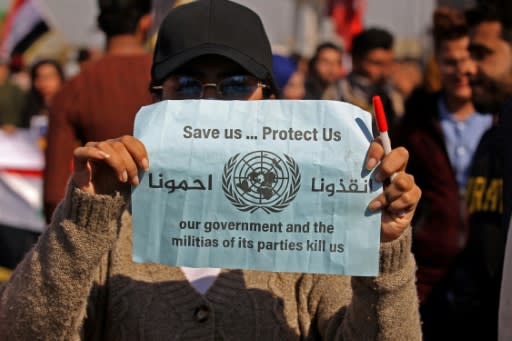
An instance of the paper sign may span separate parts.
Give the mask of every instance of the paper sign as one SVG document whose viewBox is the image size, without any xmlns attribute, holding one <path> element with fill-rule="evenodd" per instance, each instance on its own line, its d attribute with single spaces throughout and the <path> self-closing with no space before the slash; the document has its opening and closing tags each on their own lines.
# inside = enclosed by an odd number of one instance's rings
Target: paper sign
<svg viewBox="0 0 512 341">
<path fill-rule="evenodd" d="M 134 188 L 132 195 L 133 233 L 133 259 L 137 262 L 155 262 L 178 266 L 236 268 L 286 272 L 304 272 L 377 276 L 379 254 L 380 214 L 372 214 L 367 210 L 368 203 L 381 192 L 381 184 L 376 182 L 363 166 L 371 139 L 371 115 L 352 105 L 330 101 L 234 101 L 188 100 L 184 101 L 166 101 L 142 108 L 137 115 L 135 123 L 135 136 L 143 142 L 149 154 L 150 170 L 140 175 L 140 185 Z"/>
</svg>

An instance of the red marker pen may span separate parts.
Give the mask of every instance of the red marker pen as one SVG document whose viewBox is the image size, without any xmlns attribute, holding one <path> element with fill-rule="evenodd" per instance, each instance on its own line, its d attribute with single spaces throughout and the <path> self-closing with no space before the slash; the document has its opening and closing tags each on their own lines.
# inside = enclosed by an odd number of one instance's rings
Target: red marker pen
<svg viewBox="0 0 512 341">
<path fill-rule="evenodd" d="M 373 96 L 372 100 L 373 104 L 374 114 L 376 119 L 377 127 L 379 131 L 379 135 L 383 144 L 385 154 L 391 153 L 391 143 L 388 132 L 388 127 L 386 117 L 383 106 L 380 96 Z"/>
<path fill-rule="evenodd" d="M 388 127 L 386 118 L 382 102 L 380 96 L 373 96 L 372 100 L 373 102 L 374 113 L 376 118 L 377 127 L 379 131 L 379 135 L 381 139 L 383 145 L 384 151 L 387 156 L 391 151 L 391 143 L 390 138 L 388 132 Z M 402 212 L 397 213 L 398 218 L 403 218 L 406 214 L 405 210 Z M 393 181 L 397 174 L 395 173 L 390 176 L 391 181 Z"/>
<path fill-rule="evenodd" d="M 379 129 L 379 136 L 383 145 L 384 151 L 386 155 L 392 151 L 390 138 L 388 132 L 388 127 L 386 117 L 383 106 L 380 96 L 373 96 L 372 101 L 373 101 L 373 105 L 378 131 Z M 391 182 L 396 178 L 396 172 L 390 176 Z"/>
</svg>

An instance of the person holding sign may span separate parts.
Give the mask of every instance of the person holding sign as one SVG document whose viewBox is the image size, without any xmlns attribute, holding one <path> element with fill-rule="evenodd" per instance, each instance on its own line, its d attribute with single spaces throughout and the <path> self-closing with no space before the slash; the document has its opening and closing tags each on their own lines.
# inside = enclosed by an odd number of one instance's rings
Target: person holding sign
<svg viewBox="0 0 512 341">
<path fill-rule="evenodd" d="M 371 144 L 367 154 L 366 168 L 375 169 L 377 180 L 387 182 L 386 189 L 369 203 L 369 210 L 382 212 L 380 258 L 380 274 L 376 277 L 355 277 L 297 273 L 281 273 L 244 270 L 193 269 L 154 264 L 135 264 L 131 259 L 132 244 L 129 190 L 140 183 L 139 170 L 148 169 L 151 163 L 143 143 L 131 136 L 90 143 L 74 151 L 75 168 L 64 200 L 59 206 L 47 231 L 14 272 L 10 280 L 0 287 L 0 339 L 103 340 L 163 340 L 167 339 L 192 340 L 212 339 L 249 340 L 421 340 L 421 334 L 415 283 L 415 261 L 410 251 L 411 235 L 410 222 L 421 194 L 412 177 L 404 172 L 409 155 L 402 147 L 386 153 L 377 140 Z M 169 14 L 161 26 L 152 66 L 152 88 L 161 99 L 199 99 L 256 100 L 275 97 L 277 92 L 271 74 L 271 51 L 268 39 L 258 16 L 247 8 L 226 0 L 204 0 L 177 8 Z M 209 188 L 209 180 L 204 179 L 202 187 Z M 172 189 L 186 191 L 186 185 Z"/>
</svg>

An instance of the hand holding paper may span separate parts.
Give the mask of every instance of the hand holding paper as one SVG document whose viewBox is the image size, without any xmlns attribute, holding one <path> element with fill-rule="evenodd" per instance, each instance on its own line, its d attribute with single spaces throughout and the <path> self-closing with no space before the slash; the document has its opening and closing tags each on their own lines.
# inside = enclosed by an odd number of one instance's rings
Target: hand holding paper
<svg viewBox="0 0 512 341">
<path fill-rule="evenodd" d="M 367 167 L 372 170 L 380 160 L 375 176 L 379 180 L 385 182 L 390 179 L 393 174 L 396 174 L 393 180 L 385 187 L 383 192 L 369 204 L 370 209 L 375 210 L 382 209 L 381 228 L 381 242 L 388 242 L 397 239 L 411 223 L 416 207 L 421 196 L 421 191 L 410 174 L 405 173 L 405 170 L 409 156 L 408 152 L 405 148 L 401 147 L 392 150 L 389 154 L 385 155 L 383 146 L 378 138 L 369 146 Z"/>
<path fill-rule="evenodd" d="M 384 193 L 370 203 L 369 207 L 373 210 L 384 208 L 382 215 L 382 225 L 381 240 L 384 242 L 393 240 L 399 237 L 402 233 L 410 224 L 417 204 L 421 195 L 421 191 L 415 184 L 412 176 L 404 173 L 408 158 L 408 153 L 406 149 L 402 147 L 393 151 L 391 148 L 391 143 L 388 132 L 388 126 L 384 109 L 380 96 L 373 96 L 373 103 L 375 119 L 380 135 L 376 142 L 371 145 L 368 155 L 367 168 L 372 169 L 376 164 L 376 160 L 381 160 L 383 156 L 385 157 L 376 176 L 380 181 L 386 181 L 392 183 L 385 187 Z"/>
<path fill-rule="evenodd" d="M 139 185 L 138 172 L 138 168 L 145 169 L 149 168 L 148 158 L 146 150 L 142 142 L 131 136 L 124 136 L 119 138 L 98 142 L 89 142 L 85 146 L 76 148 L 74 152 L 74 170 L 72 178 L 78 188 L 86 192 L 94 194 L 112 194 L 116 191 L 120 191 L 124 188 L 128 188 L 130 184 L 135 185 Z"/>
<path fill-rule="evenodd" d="M 374 174 L 374 181 L 385 181 L 396 172 L 396 178 L 372 201 L 375 183 L 365 175 L 361 178 L 348 168 L 351 163 L 364 155 L 364 148 L 357 155 L 355 145 L 338 159 L 328 155 L 341 152 L 340 143 L 353 144 L 344 128 L 311 127 L 311 123 L 301 123 L 292 128 L 263 120 L 260 139 L 267 141 L 255 143 L 262 151 L 230 154 L 221 178 L 212 167 L 207 173 L 190 177 L 190 161 L 182 167 L 176 158 L 177 170 L 167 174 L 163 169 L 145 173 L 148 189 L 161 190 L 161 203 L 151 201 L 150 197 L 134 201 L 134 216 L 143 205 L 158 209 L 173 194 L 181 197 L 170 201 L 175 205 L 199 200 L 198 193 L 208 194 L 213 190 L 218 190 L 221 180 L 223 192 L 210 202 L 216 205 L 220 203 L 235 216 L 228 216 L 217 208 L 201 218 L 175 213 L 170 214 L 178 221 L 167 221 L 164 225 L 179 233 L 171 237 L 162 236 L 161 242 L 171 239 L 177 244 L 169 250 L 176 252 L 177 246 L 200 247 L 208 244 L 215 248 L 223 241 L 215 234 L 219 231 L 239 231 L 257 226 L 259 232 L 273 232 L 281 237 L 273 241 L 264 239 L 270 234 L 260 234 L 260 239 L 250 240 L 242 235 L 231 234 L 230 247 L 249 248 L 258 254 L 279 251 L 303 251 L 309 254 L 332 247 L 333 252 L 345 254 L 349 248 L 347 239 L 354 239 L 360 228 L 352 220 L 353 229 L 335 237 L 352 214 L 363 214 L 367 204 L 371 211 L 382 210 L 381 225 L 381 241 L 387 242 L 398 238 L 410 223 L 421 193 L 412 177 L 404 172 L 409 156 L 405 149 L 398 148 L 385 155 L 383 146 L 378 139 L 369 145 L 365 167 L 370 170 L 378 166 Z M 90 143 L 75 150 L 75 168 L 72 179 L 82 191 L 99 194 L 111 194 L 139 184 L 138 170 L 149 170 L 149 157 L 144 144 L 135 137 L 126 136 L 116 139 Z M 237 144 L 245 143 L 250 150 L 255 148 L 250 140 L 258 138 L 256 131 L 242 140 L 242 129 L 193 128 L 186 123 L 181 133 L 164 131 L 162 136 L 150 135 L 164 141 L 179 137 L 199 142 L 218 143 L 221 136 L 228 139 L 238 139 Z M 320 168 L 311 164 L 301 164 L 301 155 L 318 157 L 318 152 L 309 155 L 308 148 L 323 143 L 326 160 L 334 161 L 333 167 L 347 169 L 342 172 Z M 297 196 L 305 196 L 308 191 L 323 202 L 313 217 L 309 211 L 311 203 L 300 209 L 300 199 L 297 199 L 298 211 L 290 207 Z M 299 149 L 292 149 L 284 154 L 270 152 L 268 148 L 259 144 L 279 145 L 283 141 L 295 144 Z M 290 185 L 281 199 L 273 202 L 278 190 L 275 186 L 284 175 Z M 167 208 L 145 218 L 143 222 L 151 224 L 151 219 L 163 219 Z M 147 126 L 158 127 L 164 123 L 151 121 L 162 116 L 151 115 Z M 253 162 L 269 162 L 270 170 L 258 170 L 260 166 Z M 364 194 L 369 197 L 361 202 L 364 206 L 353 206 Z M 293 234 L 299 230 L 303 234 L 297 239 L 293 239 Z M 174 144 L 170 140 L 163 145 L 165 149 Z M 301 265 L 297 264 L 291 271 L 301 271 Z M 204 165 L 208 163 L 208 158 L 197 159 Z M 152 214 L 148 208 L 142 208 L 144 214 Z M 347 201 L 343 198 L 347 195 L 355 196 Z M 170 150 L 160 156 L 170 157 Z M 322 239 L 321 234 L 328 235 L 328 240 Z M 195 152 L 189 151 L 185 155 L 192 156 Z M 364 138 L 363 131 L 356 134 Z M 250 195 L 258 200 L 251 202 Z M 253 221 L 262 221 L 256 226 Z M 267 220 L 273 213 L 275 218 Z M 363 225 L 372 223 L 368 219 Z M 136 237 L 135 244 L 141 246 Z M 154 163 L 159 166 L 158 157 Z M 273 205 L 263 205 L 264 201 Z M 279 269 L 289 269 L 287 265 Z M 260 265 L 263 270 L 269 267 Z M 210 157 L 217 158 L 211 152 Z M 303 119 L 297 116 L 296 121 Z"/>
<path fill-rule="evenodd" d="M 409 224 L 419 193 L 411 177 L 403 173 L 408 157 L 405 149 L 398 149 L 385 156 L 380 143 L 371 143 L 369 114 L 353 106 L 338 102 L 276 101 L 248 102 L 180 101 L 162 103 L 142 109 L 137 117 L 135 133 L 145 144 L 151 160 L 151 170 L 142 174 L 141 183 L 132 194 L 134 226 L 134 259 L 139 262 L 160 262 L 176 265 L 207 267 L 249 268 L 270 271 L 317 272 L 347 274 L 375 274 L 378 268 L 380 217 L 367 209 L 382 209 L 382 241 L 390 241 L 398 238 Z M 380 183 L 397 171 L 402 173 L 380 196 Z M 381 162 L 374 175 L 367 170 Z M 397 216 L 398 211 L 408 211 L 408 216 Z M 369 164 L 365 164 L 364 156 L 367 151 Z"/>
</svg>

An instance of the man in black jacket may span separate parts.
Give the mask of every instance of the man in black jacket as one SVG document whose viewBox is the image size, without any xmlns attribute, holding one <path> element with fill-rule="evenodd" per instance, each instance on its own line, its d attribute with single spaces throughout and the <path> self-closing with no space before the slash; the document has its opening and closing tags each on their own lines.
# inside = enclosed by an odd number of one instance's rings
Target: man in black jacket
<svg viewBox="0 0 512 341">
<path fill-rule="evenodd" d="M 468 182 L 468 207 L 470 230 L 468 243 L 455 275 L 461 277 L 458 282 L 465 285 L 454 289 L 454 301 L 460 315 L 460 324 L 456 330 L 462 332 L 461 339 L 470 340 L 497 340 L 497 332 L 498 310 L 507 230 L 505 220 L 503 199 L 511 190 L 504 190 L 506 144 L 503 139 L 500 115 L 507 100 L 512 97 L 512 27 L 504 17 L 505 13 L 487 5 L 482 5 L 467 12 L 467 18 L 470 29 L 470 44 L 469 49 L 475 66 L 471 73 L 471 81 L 474 105 L 478 111 L 492 113 L 495 117 L 495 124 L 484 135 L 475 154 Z"/>
</svg>

